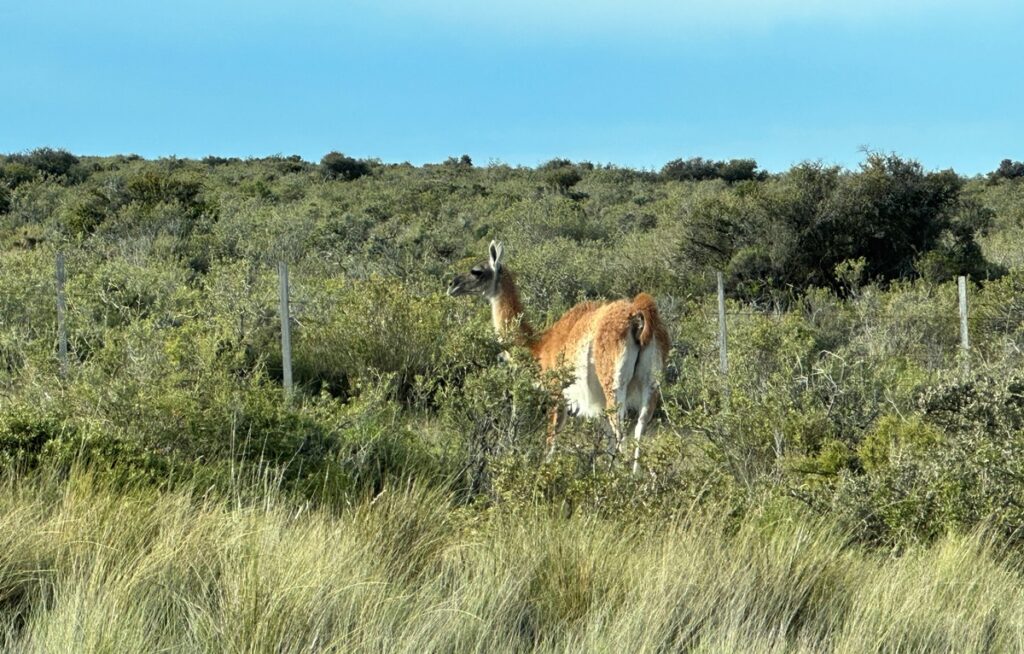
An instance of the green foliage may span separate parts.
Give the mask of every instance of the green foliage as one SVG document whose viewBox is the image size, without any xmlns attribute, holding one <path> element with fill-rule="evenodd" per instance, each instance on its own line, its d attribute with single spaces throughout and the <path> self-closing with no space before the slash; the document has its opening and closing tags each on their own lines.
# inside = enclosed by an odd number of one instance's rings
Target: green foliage
<svg viewBox="0 0 1024 654">
<path fill-rule="evenodd" d="M 440 395 L 442 423 L 448 433 L 458 435 L 455 457 L 463 471 L 463 484 L 470 496 L 481 494 L 494 494 L 493 462 L 508 457 L 520 457 L 536 462 L 540 460 L 543 444 L 543 437 L 552 396 L 551 387 L 557 387 L 557 378 L 538 385 L 539 374 L 535 365 L 524 352 L 517 350 L 510 364 L 494 365 L 468 373 L 462 385 L 445 387 Z"/>
<path fill-rule="evenodd" d="M 85 197 L 80 199 L 71 212 L 68 222 L 68 229 L 73 234 L 84 235 L 93 233 L 110 215 L 113 203 L 111 198 L 100 189 L 91 189 Z"/>
<path fill-rule="evenodd" d="M 696 157 L 685 160 L 677 159 L 666 163 L 662 168 L 660 174 L 663 179 L 674 181 L 701 181 L 719 179 L 729 183 L 750 180 L 763 179 L 767 176 L 762 172 L 757 171 L 757 162 L 751 159 L 735 159 L 727 161 L 718 161 L 706 160 L 700 157 Z"/>
<path fill-rule="evenodd" d="M 79 163 L 80 159 L 66 150 L 45 147 L 35 149 L 23 154 L 14 154 L 6 156 L 7 162 L 23 165 L 35 170 L 44 175 L 55 177 L 67 177 Z"/>
<path fill-rule="evenodd" d="M 833 510 L 847 521 L 858 524 L 863 538 L 901 547 L 910 542 L 930 541 L 949 530 L 960 530 L 985 521 L 1010 540 L 1017 541 L 1024 523 L 1024 511 L 1016 498 L 1024 466 L 1022 383 L 1016 376 L 996 380 L 981 376 L 962 381 L 947 381 L 928 389 L 920 396 L 921 413 L 905 418 L 890 415 L 880 419 L 856 450 L 865 475 L 844 474 L 831 498 Z"/>
<path fill-rule="evenodd" d="M 970 322 L 969 329 L 975 336 L 973 346 L 987 356 L 997 356 L 1006 349 L 1017 348 L 1024 338 L 1024 275 L 1021 270 L 1012 270 L 1004 277 L 984 284 L 978 293 L 972 293 L 969 314 Z"/>
<path fill-rule="evenodd" d="M 446 159 L 443 165 L 456 168 L 473 168 L 473 162 L 471 158 L 468 154 L 464 154 L 459 157 L 455 157 L 453 156 Z"/>
<path fill-rule="evenodd" d="M 842 288 L 844 284 L 836 275 L 837 266 L 848 260 L 863 260 L 866 279 L 888 281 L 922 275 L 936 283 L 964 273 L 979 278 L 997 276 L 1001 271 L 987 263 L 974 236 L 987 230 L 993 219 L 992 211 L 975 201 L 961 199 L 962 180 L 951 171 L 925 172 L 918 163 L 890 155 L 870 154 L 858 173 L 842 173 L 837 169 L 806 163 L 760 186 L 742 185 L 726 193 L 703 198 L 691 208 L 682 245 L 682 259 L 697 267 L 724 267 L 737 294 L 750 299 L 777 298 L 781 289 L 803 290 L 814 285 Z"/>
<path fill-rule="evenodd" d="M 985 522 L 1010 539 L 1021 522 L 1014 499 L 1020 490 L 1012 381 L 1024 360 L 1024 311 L 1020 305 L 1024 196 L 1014 179 L 994 184 L 924 171 L 916 162 L 873 154 L 854 172 L 809 163 L 766 177 L 751 162 L 687 162 L 671 175 L 557 159 L 533 170 L 457 159 L 417 168 L 327 156 L 319 166 L 291 157 L 144 160 L 138 157 L 79 157 L 61 174 L 52 153 L 32 159 L 20 154 L 0 161 L 6 209 L 0 215 L 0 414 L 6 464 L 68 471 L 78 460 L 116 483 L 172 486 L 185 478 L 225 490 L 246 474 L 271 476 L 288 491 L 334 508 L 410 481 L 449 492 L 467 515 L 522 514 L 541 507 L 618 522 L 668 521 L 683 508 L 725 504 L 730 525 L 769 506 L 787 516 L 796 502 L 840 518 L 856 541 L 902 548 Z M 568 420 L 550 457 L 544 442 L 557 380 L 544 381 L 522 350 L 502 365 L 486 305 L 443 297 L 444 280 L 482 256 L 494 236 L 505 240 L 531 324 L 543 329 L 577 301 L 653 293 L 673 339 L 658 415 L 641 448 L 639 476 L 630 474 L 630 450 L 611 456 L 601 421 Z M 291 265 L 294 397 L 283 399 L 276 265 L 282 259 Z M 70 375 L 58 379 L 52 265 L 58 248 L 66 254 Z M 954 274 L 971 273 L 971 361 L 979 377 L 962 380 Z M 729 377 L 718 371 L 712 269 L 724 270 L 728 279 Z M 528 630 L 561 618 L 571 623 L 587 612 L 586 601 L 568 592 L 523 620 Z M 556 555 L 538 587 L 562 588 L 565 568 Z M 715 169 L 697 182 L 699 163 Z"/>
<path fill-rule="evenodd" d="M 202 236 L 217 219 L 217 207 L 204 195 L 203 182 L 185 172 L 172 172 L 147 170 L 124 178 L 118 176 L 88 186 L 79 194 L 65 217 L 65 227 L 70 236 L 82 238 L 94 233 L 106 240 L 149 248 L 165 248 L 175 256 L 191 260 L 192 265 L 200 265 L 196 256 L 202 249 Z"/>
<path fill-rule="evenodd" d="M 38 175 L 37 169 L 19 160 L 9 156 L 4 158 L 5 159 L 0 166 L 0 180 L 9 188 L 14 189 L 21 185 L 34 180 Z"/>
<path fill-rule="evenodd" d="M 879 419 L 874 428 L 861 442 L 858 449 L 858 456 L 867 473 L 876 473 L 888 467 L 900 465 L 900 460 L 926 457 L 930 451 L 942 446 L 944 439 L 943 433 L 935 427 L 927 423 L 918 415 L 914 415 L 908 421 L 893 415 L 887 415 Z"/>
<path fill-rule="evenodd" d="M 426 296 L 416 295 L 399 280 L 372 277 L 366 280 L 334 280 L 306 296 L 301 324 L 296 332 L 295 365 L 296 379 L 312 388 L 326 388 L 336 395 L 348 396 L 360 385 L 374 381 L 382 374 L 387 376 L 399 397 L 406 403 L 423 402 L 430 404 L 435 393 L 453 384 L 458 386 L 468 371 L 496 361 L 497 351 L 493 336 L 464 313 L 454 313 L 450 301 L 437 294 Z"/>
<path fill-rule="evenodd" d="M 542 173 L 545 184 L 562 194 L 566 193 L 583 179 L 582 175 L 575 165 L 571 161 L 563 159 L 553 159 L 540 167 L 539 169 Z"/>
<path fill-rule="evenodd" d="M 911 273 L 913 253 L 930 251 L 944 234 L 950 232 L 962 182 L 953 171 L 926 173 L 919 163 L 902 159 L 894 155 L 870 154 L 858 174 L 846 178 L 827 201 L 826 221 L 818 227 L 826 259 L 831 263 L 862 256 L 867 260 L 869 277 L 888 280 L 905 277 Z M 954 239 L 972 238 L 972 234 L 950 233 Z M 833 255 L 833 248 L 840 250 Z"/>
<path fill-rule="evenodd" d="M 205 164 L 212 167 L 226 165 L 232 163 L 236 163 L 240 160 L 236 158 L 229 158 L 212 155 L 203 158 L 201 161 Z"/>
<path fill-rule="evenodd" d="M 989 174 L 989 178 L 993 181 L 999 179 L 1014 179 L 1024 177 L 1024 162 L 1016 161 L 1009 159 L 1003 159 L 996 170 Z"/>
<path fill-rule="evenodd" d="M 338 152 L 330 152 L 321 159 L 320 166 L 325 178 L 330 179 L 353 180 L 366 175 L 370 173 L 370 168 L 368 163 L 364 161 L 354 159 Z"/>
<path fill-rule="evenodd" d="M 5 406 L 5 410 L 0 420 L 0 466 L 18 465 L 33 466 L 37 464 L 44 447 L 51 441 L 61 438 L 63 430 L 62 422 L 56 415 L 42 407 L 19 403 Z"/>
<path fill-rule="evenodd" d="M 135 156 L 64 158 L 45 153 L 0 158 L 0 163 L 0 541 L 0 649 L 104 650 L 717 651 L 1003 651 L 1018 645 L 1020 565 L 1014 550 L 1024 532 L 1024 300 L 1024 187 L 1016 179 L 966 180 L 892 156 L 871 155 L 857 172 L 806 163 L 769 178 L 741 161 L 734 175 L 722 161 L 705 181 L 668 175 L 556 159 L 534 170 L 457 159 L 422 167 L 368 163 L 357 183 L 323 183 L 353 176 L 292 157 L 147 161 Z M 673 342 L 661 388 L 662 403 L 640 449 L 640 474 L 631 474 L 632 443 L 612 454 L 603 421 L 568 418 L 548 453 L 549 412 L 566 372 L 544 377 L 523 349 L 500 352 L 486 304 L 443 297 L 446 279 L 482 256 L 493 237 L 504 239 L 531 324 L 542 329 L 578 300 L 654 293 Z M 280 259 L 290 263 L 294 394 L 283 395 L 276 270 Z M 58 376 L 53 266 L 57 249 L 66 256 L 70 374 Z M 729 374 L 719 373 L 713 268 L 728 274 Z M 960 354 L 955 274 L 969 273 L 971 353 Z"/>
</svg>

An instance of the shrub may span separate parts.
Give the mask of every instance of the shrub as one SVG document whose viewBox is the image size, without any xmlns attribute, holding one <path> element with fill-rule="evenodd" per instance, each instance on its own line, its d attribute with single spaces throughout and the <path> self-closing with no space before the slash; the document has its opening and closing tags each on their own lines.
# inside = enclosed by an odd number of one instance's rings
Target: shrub
<svg viewBox="0 0 1024 654">
<path fill-rule="evenodd" d="M 957 274 L 971 274 L 977 277 L 997 276 L 1001 271 L 986 262 L 974 235 L 984 233 L 993 220 L 992 211 L 971 200 L 961 199 L 962 180 L 952 171 L 925 172 L 919 163 L 890 155 L 870 154 L 858 173 L 842 175 L 839 170 L 806 163 L 761 186 L 737 186 L 724 194 L 698 199 L 685 217 L 685 230 L 681 246 L 682 259 L 692 266 L 714 266 L 729 271 L 729 286 L 743 298 L 763 300 L 785 289 L 801 291 L 811 286 L 827 286 L 841 290 L 848 284 L 837 277 L 837 266 L 848 260 L 862 260 L 865 278 L 885 282 L 924 274 L 933 281 L 943 281 Z"/>
<path fill-rule="evenodd" d="M 1000 279 L 988 282 L 983 285 L 980 293 L 971 292 L 969 317 L 971 333 L 982 336 L 971 343 L 972 348 L 984 352 L 983 356 L 997 356 L 1005 352 L 1009 348 L 1018 348 L 1024 344 L 1024 271 L 1018 269 L 1011 271 Z"/>
<path fill-rule="evenodd" d="M 115 213 L 116 209 L 115 201 L 106 193 L 100 189 L 93 188 L 71 208 L 70 215 L 67 222 L 67 226 L 72 235 L 83 236 L 94 233 L 98 227 Z"/>
<path fill-rule="evenodd" d="M 20 403 L 10 404 L 5 403 L 4 409 L 0 417 L 0 466 L 17 465 L 31 467 L 37 464 L 44 447 L 51 441 L 59 439 L 67 432 L 64 420 L 51 411 L 52 407 L 43 407 Z"/>
<path fill-rule="evenodd" d="M 718 161 L 706 160 L 700 157 L 696 157 L 687 160 L 677 159 L 666 163 L 662 168 L 660 174 L 663 179 L 675 181 L 699 181 L 717 179 L 721 179 L 729 183 L 749 180 L 764 179 L 764 173 L 757 172 L 757 162 L 751 159 L 734 159 L 727 161 Z"/>
<path fill-rule="evenodd" d="M 7 162 L 0 166 L 0 182 L 4 182 L 11 190 L 15 189 L 21 185 L 36 179 L 38 175 L 38 171 L 34 168 L 24 163 L 17 159 L 9 158 Z"/>
<path fill-rule="evenodd" d="M 890 155 L 869 154 L 859 173 L 844 178 L 821 208 L 821 220 L 812 231 L 817 238 L 815 254 L 827 261 L 830 270 L 842 260 L 865 256 L 868 277 L 889 280 L 913 275 L 913 254 L 934 249 L 942 235 L 951 227 L 958 205 L 962 181 L 952 170 L 927 174 L 919 163 Z M 954 234 L 957 239 L 972 239 L 971 234 Z"/>
<path fill-rule="evenodd" d="M 352 496 L 374 493 L 402 478 L 445 489 L 454 480 L 460 501 L 521 513 L 539 504 L 620 521 L 631 516 L 671 516 L 721 500 L 732 518 L 799 500 L 848 517 L 852 534 L 866 541 L 896 546 L 986 522 L 1013 538 L 1021 476 L 1014 380 L 1024 344 L 1020 286 L 1022 185 L 930 173 L 913 162 L 873 155 L 855 172 L 809 163 L 764 179 L 751 163 L 713 162 L 715 178 L 677 183 L 650 172 L 556 160 L 533 169 L 452 161 L 436 166 L 377 165 L 355 183 L 318 183 L 310 165 L 294 157 L 197 162 L 183 159 L 83 158 L 62 177 L 11 158 L 0 159 L 0 188 L 10 190 L 8 211 L 0 215 L 0 402 L 8 452 L 64 466 L 81 455 L 105 470 L 132 469 L 141 480 L 194 474 L 215 487 L 244 468 L 342 507 Z M 480 255 L 494 237 L 507 241 L 531 322 L 541 328 L 577 301 L 654 293 L 675 341 L 662 391 L 663 413 L 642 450 L 640 476 L 609 458 L 600 421 L 568 421 L 553 457 L 544 462 L 548 395 L 528 361 L 502 367 L 485 303 L 455 302 L 442 295 L 448 273 Z M 295 395 L 283 402 L 275 264 L 283 259 L 291 264 Z M 58 247 L 67 255 L 71 372 L 57 379 L 52 260 Z M 955 284 L 944 280 L 965 270 L 981 285 L 971 293 L 972 366 L 985 375 L 959 377 Z M 726 271 L 730 293 L 748 301 L 728 304 L 731 374 L 725 384 L 717 371 L 712 267 Z M 1013 270 L 1003 279 L 984 262 L 994 249 Z M 916 400 L 930 389 L 947 397 L 935 406 Z M 76 189 L 66 183 L 86 171 L 90 180 Z"/>
<path fill-rule="evenodd" d="M 574 186 L 582 180 L 582 175 L 578 169 L 571 161 L 563 159 L 554 159 L 539 167 L 545 184 L 552 188 L 559 193 L 566 194 Z"/>
<path fill-rule="evenodd" d="M 700 157 L 696 157 L 687 160 L 677 159 L 666 163 L 661 170 L 661 176 L 665 179 L 676 181 L 699 181 L 717 178 L 717 167 L 715 162 L 706 160 Z"/>
<path fill-rule="evenodd" d="M 205 165 L 213 167 L 221 166 L 240 161 L 236 158 L 229 158 L 211 155 L 203 158 L 202 161 Z"/>
<path fill-rule="evenodd" d="M 320 167 L 325 179 L 339 179 L 349 181 L 362 177 L 370 173 L 370 166 L 366 161 L 354 159 L 336 151 L 332 151 L 324 156 L 320 162 Z"/>
<path fill-rule="evenodd" d="M 857 451 L 861 464 L 868 473 L 876 473 L 899 463 L 902 459 L 923 459 L 934 449 L 942 446 L 946 436 L 937 428 L 923 421 L 920 416 L 914 415 L 907 419 L 892 415 L 887 415 L 879 419 L 874 428 L 861 442 Z"/>
<path fill-rule="evenodd" d="M 10 160 L 33 168 L 46 175 L 57 177 L 66 176 L 80 161 L 78 157 L 63 149 L 56 149 L 46 147 L 36 149 L 24 154 L 9 155 Z"/>
<path fill-rule="evenodd" d="M 467 169 L 473 167 L 473 163 L 471 158 L 468 154 L 464 154 L 459 157 L 452 156 L 446 159 L 442 165 L 453 168 L 458 168 Z"/>
<path fill-rule="evenodd" d="M 209 259 L 208 242 L 205 237 L 219 217 L 218 209 L 200 180 L 187 171 L 173 172 L 147 170 L 124 178 L 114 178 L 81 194 L 65 216 L 67 229 L 71 235 L 81 237 L 96 236 L 105 242 L 118 245 L 121 252 L 137 247 L 152 257 L 154 249 L 162 255 L 191 262 L 194 271 L 207 267 Z"/>
<path fill-rule="evenodd" d="M 296 334 L 295 368 L 297 380 L 311 388 L 322 386 L 343 397 L 350 395 L 362 384 L 373 382 L 383 374 L 390 380 L 397 395 L 403 402 L 433 404 L 433 394 L 450 385 L 458 385 L 469 370 L 497 360 L 497 344 L 485 321 L 472 319 L 465 313 L 454 313 L 451 301 L 438 295 L 424 296 L 415 294 L 399 280 L 373 277 L 367 280 L 333 280 L 309 297 L 302 327 Z"/>
<path fill-rule="evenodd" d="M 996 170 L 989 174 L 989 178 L 993 180 L 1001 178 L 1004 179 L 1012 179 L 1024 177 L 1024 162 L 1007 159 L 1003 159 Z"/>
<path fill-rule="evenodd" d="M 463 385 L 444 388 L 440 396 L 441 414 L 446 431 L 458 439 L 454 456 L 463 472 L 462 486 L 470 497 L 480 494 L 494 496 L 494 461 L 509 457 L 524 457 L 534 462 L 540 460 L 551 392 L 545 389 L 536 366 L 526 353 L 517 349 L 511 364 L 499 365 L 495 363 L 468 373 Z"/>
<path fill-rule="evenodd" d="M 125 198 L 127 202 L 136 202 L 147 208 L 151 208 L 162 203 L 179 205 L 191 214 L 199 214 L 206 208 L 201 201 L 202 184 L 198 180 L 181 178 L 152 171 L 147 171 L 128 179 L 125 189 Z"/>
<path fill-rule="evenodd" d="M 962 380 L 946 381 L 926 390 L 920 397 L 921 414 L 904 418 L 889 416 L 880 419 L 857 449 L 865 474 L 844 473 L 830 498 L 831 508 L 845 518 L 859 536 L 873 542 L 902 547 L 910 543 L 931 541 L 949 530 L 965 530 L 985 521 L 1012 541 L 1019 541 L 1024 527 L 1024 508 L 1016 498 L 1024 471 L 1024 381 L 1014 374 L 1000 380 L 981 375 Z"/>
<path fill-rule="evenodd" d="M 757 171 L 757 162 L 751 159 L 734 159 L 727 162 L 719 162 L 716 167 L 717 176 L 728 183 L 751 180 L 763 179 L 765 174 Z"/>
</svg>

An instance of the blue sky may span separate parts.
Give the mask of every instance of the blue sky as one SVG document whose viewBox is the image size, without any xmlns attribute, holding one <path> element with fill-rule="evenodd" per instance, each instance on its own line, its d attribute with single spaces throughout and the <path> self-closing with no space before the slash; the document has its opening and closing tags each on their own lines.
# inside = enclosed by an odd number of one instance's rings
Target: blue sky
<svg viewBox="0 0 1024 654">
<path fill-rule="evenodd" d="M 865 147 L 918 159 L 929 169 L 952 167 L 966 175 L 993 170 L 1003 158 L 1024 159 L 1024 3 L 1007 0 L 804 0 L 698 0 L 693 2 L 580 0 L 448 0 L 252 1 L 86 2 L 0 0 L 0 153 L 51 145 L 82 154 L 136 153 L 146 157 L 299 155 L 314 162 L 330 150 L 392 162 L 433 163 L 468 152 L 478 165 L 494 161 L 533 166 L 555 156 L 653 169 L 676 157 L 752 158 L 774 172 L 808 159 L 855 168 Z"/>
</svg>

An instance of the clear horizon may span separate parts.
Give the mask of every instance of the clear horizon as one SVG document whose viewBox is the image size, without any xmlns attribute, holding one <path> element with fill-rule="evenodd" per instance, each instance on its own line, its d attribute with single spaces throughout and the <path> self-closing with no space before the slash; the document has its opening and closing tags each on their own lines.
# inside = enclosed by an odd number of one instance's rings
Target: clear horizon
<svg viewBox="0 0 1024 654">
<path fill-rule="evenodd" d="M 87 6 L 54 0 L 0 7 L 0 153 L 44 147 L 63 148 L 80 155 L 136 154 L 148 158 L 254 157 L 295 154 L 314 162 L 330 151 L 392 163 L 432 164 L 467 153 L 478 166 L 496 162 L 532 167 L 556 157 L 651 170 L 678 158 L 755 159 L 763 170 L 778 172 L 806 160 L 856 169 L 866 148 L 919 160 L 926 169 L 952 168 L 965 176 L 993 171 L 1002 159 L 1024 159 L 1024 122 L 1016 117 L 1024 103 L 1024 73 L 1015 56 L 1024 27 L 1024 7 L 1005 0 L 880 2 L 702 0 L 681 5 L 660 0 L 631 3 L 571 0 L 554 6 L 534 0 L 495 3 L 356 0 L 340 5 L 322 0 L 306 0 L 283 6 L 262 1 L 138 6 L 122 1 Z"/>
</svg>

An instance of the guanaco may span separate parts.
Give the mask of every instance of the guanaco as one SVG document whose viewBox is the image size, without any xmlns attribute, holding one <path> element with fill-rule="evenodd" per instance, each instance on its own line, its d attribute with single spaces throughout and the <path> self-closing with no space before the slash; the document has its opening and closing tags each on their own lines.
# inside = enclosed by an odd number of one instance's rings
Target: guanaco
<svg viewBox="0 0 1024 654">
<path fill-rule="evenodd" d="M 490 301 L 493 325 L 501 343 L 527 346 L 543 372 L 567 365 L 572 373 L 570 383 L 562 391 L 563 401 L 554 406 L 548 433 L 548 447 L 553 448 L 556 434 L 568 414 L 586 417 L 607 417 L 613 439 L 613 454 L 621 449 L 628 410 L 635 410 L 637 414 L 634 436 L 633 472 L 637 472 L 641 438 L 660 400 L 659 379 L 670 348 L 670 340 L 653 298 L 643 291 L 631 299 L 600 302 L 588 301 L 574 306 L 545 331 L 536 334 L 525 319 L 523 306 L 513 273 L 504 264 L 502 243 L 491 240 L 487 260 L 451 280 L 447 293 L 451 296 L 478 295 Z"/>
</svg>

